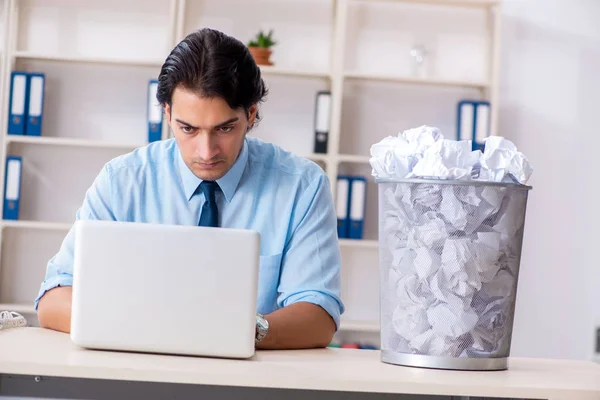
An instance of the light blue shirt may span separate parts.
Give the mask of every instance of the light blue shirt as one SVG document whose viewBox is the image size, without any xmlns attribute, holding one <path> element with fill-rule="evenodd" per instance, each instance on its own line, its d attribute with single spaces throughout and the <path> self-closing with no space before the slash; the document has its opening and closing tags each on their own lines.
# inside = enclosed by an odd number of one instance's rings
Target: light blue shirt
<svg viewBox="0 0 600 400">
<path fill-rule="evenodd" d="M 332 199 L 329 179 L 318 165 L 256 138 L 246 137 L 240 155 L 228 173 L 217 181 L 220 188 L 216 194 L 219 213 L 219 226 L 255 230 L 261 233 L 260 263 L 257 312 L 266 314 L 300 301 L 313 303 L 320 306 L 330 314 L 338 327 L 344 307 L 340 297 L 340 276 L 341 258 L 337 234 L 337 220 Z M 93 183 L 76 215 L 76 219 L 95 219 L 185 225 L 198 225 L 201 209 L 205 199 L 197 188 L 201 182 L 185 164 L 174 139 L 154 143 L 112 160 L 106 164 Z M 47 290 L 59 286 L 72 286 L 74 236 L 72 228 L 65 238 L 58 253 L 48 262 L 46 274 L 35 302 L 36 309 L 40 298 Z"/>
</svg>

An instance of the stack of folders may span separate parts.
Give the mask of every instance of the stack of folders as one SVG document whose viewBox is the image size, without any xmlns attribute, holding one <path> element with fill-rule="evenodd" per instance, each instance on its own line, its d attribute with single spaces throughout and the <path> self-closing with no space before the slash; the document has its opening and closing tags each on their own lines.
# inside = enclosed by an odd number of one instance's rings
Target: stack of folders
<svg viewBox="0 0 600 400">
<path fill-rule="evenodd" d="M 8 134 L 15 135 L 20 135 L 41 136 L 42 132 L 42 126 L 44 99 L 45 83 L 45 75 L 42 73 L 37 73 L 18 71 L 12 71 L 11 76 L 9 110 Z"/>
<path fill-rule="evenodd" d="M 366 199 L 366 178 L 361 176 L 338 176 L 337 183 L 337 198 L 336 207 L 338 226 L 338 238 L 343 239 L 363 239 L 363 230 Z"/>
<path fill-rule="evenodd" d="M 162 129 L 163 119 L 162 106 L 158 103 L 157 96 L 158 80 L 150 80 L 148 86 L 147 109 L 148 131 L 148 143 L 161 140 L 162 136 Z"/>
<path fill-rule="evenodd" d="M 457 140 L 472 140 L 473 146 L 473 150 L 483 150 L 485 140 L 490 134 L 490 103 L 486 101 L 463 100 L 458 103 L 457 128 Z"/>
<path fill-rule="evenodd" d="M 20 71 L 13 71 L 11 74 L 7 134 L 15 135 L 42 136 L 42 129 L 45 87 L 45 75 L 41 73 Z M 4 190 L 3 219 L 10 220 L 19 220 L 21 186 L 22 164 L 22 157 L 18 156 L 6 156 Z"/>
</svg>

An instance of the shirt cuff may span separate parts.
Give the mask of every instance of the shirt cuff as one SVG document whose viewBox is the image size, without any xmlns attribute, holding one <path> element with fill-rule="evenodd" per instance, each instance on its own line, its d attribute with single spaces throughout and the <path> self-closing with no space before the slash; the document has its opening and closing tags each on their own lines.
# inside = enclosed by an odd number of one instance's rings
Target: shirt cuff
<svg viewBox="0 0 600 400">
<path fill-rule="evenodd" d="M 297 293 L 290 296 L 284 301 L 284 306 L 299 302 L 308 302 L 320 306 L 331 316 L 335 323 L 336 327 L 336 332 L 339 328 L 340 324 L 340 317 L 344 307 L 333 297 L 324 293 L 316 291 L 307 291 L 305 292 Z"/>
<path fill-rule="evenodd" d="M 37 312 L 39 301 L 46 292 L 56 287 L 63 286 L 72 286 L 73 282 L 73 276 L 66 274 L 61 274 L 50 277 L 42 282 L 38 296 L 35 300 L 34 307 Z"/>
</svg>

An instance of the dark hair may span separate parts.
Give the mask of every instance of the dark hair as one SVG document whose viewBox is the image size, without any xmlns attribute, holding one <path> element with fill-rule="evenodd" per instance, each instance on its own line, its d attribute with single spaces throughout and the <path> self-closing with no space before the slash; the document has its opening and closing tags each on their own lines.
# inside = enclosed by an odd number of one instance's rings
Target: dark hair
<svg viewBox="0 0 600 400">
<path fill-rule="evenodd" d="M 188 35 L 172 50 L 162 66 L 158 79 L 157 100 L 163 107 L 167 104 L 172 106 L 172 93 L 177 86 L 181 85 L 187 89 L 197 92 L 200 96 L 208 98 L 217 97 L 223 98 L 232 109 L 243 108 L 248 116 L 250 106 L 263 101 L 268 92 L 261 76 L 260 70 L 248 49 L 242 42 L 235 38 L 213 29 L 203 28 Z M 259 120 L 258 111 L 255 121 Z"/>
</svg>

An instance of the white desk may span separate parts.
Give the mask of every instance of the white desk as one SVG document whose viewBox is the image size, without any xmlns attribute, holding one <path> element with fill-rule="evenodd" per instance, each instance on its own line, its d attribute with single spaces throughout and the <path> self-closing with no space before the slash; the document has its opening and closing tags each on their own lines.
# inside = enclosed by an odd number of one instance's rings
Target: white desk
<svg viewBox="0 0 600 400">
<path fill-rule="evenodd" d="M 342 392 L 372 392 L 381 393 L 547 399 L 556 400 L 600 400 L 600 366 L 590 362 L 536 359 L 511 359 L 508 371 L 492 372 L 471 372 L 432 370 L 391 365 L 380 362 L 378 350 L 323 349 L 304 351 L 259 351 L 251 360 L 232 360 L 85 350 L 72 344 L 68 335 L 38 328 L 18 328 L 0 331 L 0 375 L 18 375 L 48 377 L 79 378 L 120 381 L 258 388 L 269 388 Z"/>
</svg>

